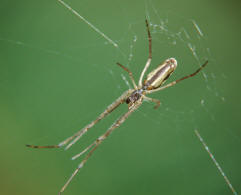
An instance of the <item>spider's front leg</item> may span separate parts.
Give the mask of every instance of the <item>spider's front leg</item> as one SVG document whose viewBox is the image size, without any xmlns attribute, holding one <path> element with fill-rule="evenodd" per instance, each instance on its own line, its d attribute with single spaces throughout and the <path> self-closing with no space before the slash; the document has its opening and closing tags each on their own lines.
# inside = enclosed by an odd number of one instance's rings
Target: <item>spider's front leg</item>
<svg viewBox="0 0 241 195">
<path fill-rule="evenodd" d="M 59 193 L 59 195 L 61 195 L 61 194 L 65 189 L 74 177 L 84 165 L 87 161 L 89 158 L 102 142 L 118 127 L 128 118 L 130 114 L 136 110 L 142 103 L 142 99 L 140 99 L 134 103 L 136 104 L 124 114 L 115 122 L 112 125 L 107 131 L 88 147 L 81 153 L 72 158 L 73 159 L 77 158 L 79 156 L 85 152 L 89 149 L 92 148 L 86 156 L 81 162 L 70 177 L 62 188 Z"/>
<path fill-rule="evenodd" d="M 67 149 L 69 148 L 75 143 L 91 128 L 97 123 L 109 114 L 114 110 L 121 104 L 125 102 L 127 96 L 129 96 L 133 90 L 130 89 L 130 90 L 125 91 L 119 98 L 110 105 L 108 106 L 106 110 L 102 113 L 93 121 L 80 130 L 70 137 L 61 142 L 57 145 L 40 146 L 32 145 L 26 145 L 27 147 L 34 148 L 59 148 L 67 144 L 68 144 L 65 149 Z M 73 142 L 70 142 L 71 141 Z"/>
</svg>

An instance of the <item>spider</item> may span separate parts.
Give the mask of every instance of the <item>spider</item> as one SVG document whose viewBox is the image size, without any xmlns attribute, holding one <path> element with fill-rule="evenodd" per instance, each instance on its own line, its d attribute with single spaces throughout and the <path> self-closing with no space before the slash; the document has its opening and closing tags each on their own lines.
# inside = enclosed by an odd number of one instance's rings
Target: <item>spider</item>
<svg viewBox="0 0 241 195">
<path fill-rule="evenodd" d="M 74 177 L 84 165 L 92 154 L 107 137 L 129 117 L 131 113 L 132 113 L 139 108 L 144 100 L 150 101 L 155 103 L 155 109 L 159 107 L 160 103 L 159 99 L 155 99 L 145 96 L 148 94 L 162 90 L 175 85 L 176 84 L 181 81 L 194 76 L 199 72 L 207 65 L 208 61 L 207 61 L 198 69 L 193 73 L 176 80 L 166 85 L 162 86 L 162 85 L 169 77 L 173 73 L 177 66 L 177 62 L 174 58 L 170 58 L 166 60 L 155 69 L 147 75 L 146 80 L 143 81 L 143 78 L 147 70 L 151 63 L 152 57 L 152 38 L 150 33 L 149 26 L 147 19 L 145 20 L 148 37 L 149 45 L 149 55 L 147 61 L 139 79 L 138 86 L 136 83 L 133 76 L 132 72 L 127 68 L 119 63 L 116 64 L 123 69 L 128 73 L 134 87 L 134 88 L 126 91 L 117 99 L 113 103 L 107 107 L 105 111 L 99 115 L 96 119 L 70 137 L 61 142 L 57 145 L 40 146 L 32 145 L 26 145 L 27 147 L 34 148 L 59 148 L 64 146 L 68 144 L 65 148 L 67 150 L 83 136 L 88 130 L 105 117 L 109 114 L 119 106 L 124 103 L 128 104 L 128 111 L 118 118 L 110 127 L 104 134 L 99 137 L 91 144 L 80 153 L 71 158 L 74 160 L 86 152 L 89 151 L 89 152 L 81 162 L 64 185 L 60 190 L 59 195 L 62 193 Z"/>
</svg>

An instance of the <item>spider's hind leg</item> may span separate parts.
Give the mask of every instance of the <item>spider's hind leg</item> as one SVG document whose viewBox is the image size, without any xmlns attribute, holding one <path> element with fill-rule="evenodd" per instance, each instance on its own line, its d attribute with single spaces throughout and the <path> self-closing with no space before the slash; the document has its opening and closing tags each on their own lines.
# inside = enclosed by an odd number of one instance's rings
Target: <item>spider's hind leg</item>
<svg viewBox="0 0 241 195">
<path fill-rule="evenodd" d="M 150 65 L 151 64 L 152 56 L 152 39 L 149 27 L 149 23 L 148 23 L 147 19 L 145 20 L 148 37 L 149 49 L 149 51 L 148 58 L 144 68 L 139 79 L 138 86 L 141 87 L 142 85 L 142 81 L 145 74 L 145 73 Z"/>
</svg>

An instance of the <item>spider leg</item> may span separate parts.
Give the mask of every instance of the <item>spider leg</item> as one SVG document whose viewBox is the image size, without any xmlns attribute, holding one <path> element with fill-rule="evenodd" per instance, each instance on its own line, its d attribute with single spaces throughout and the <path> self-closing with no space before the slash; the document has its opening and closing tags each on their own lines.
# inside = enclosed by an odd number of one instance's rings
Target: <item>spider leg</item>
<svg viewBox="0 0 241 195">
<path fill-rule="evenodd" d="M 157 109 L 160 105 L 161 101 L 160 103 L 160 100 L 148 97 L 143 95 L 143 97 L 145 100 L 154 102 L 156 104 L 154 108 L 155 109 Z"/>
<path fill-rule="evenodd" d="M 90 149 L 94 144 L 94 146 L 89 152 L 86 156 L 81 162 L 75 170 L 67 181 L 61 189 L 59 193 L 59 195 L 63 192 L 74 177 L 84 165 L 87 161 L 89 158 L 102 142 L 118 127 L 128 118 L 130 114 L 138 108 L 142 103 L 142 98 L 140 101 L 136 102 L 135 106 L 131 109 L 129 110 L 124 114 L 116 121 L 114 122 L 108 130 L 93 143 L 88 147 L 85 149 Z"/>
<path fill-rule="evenodd" d="M 70 147 L 81 138 L 82 135 L 84 134 L 92 127 L 98 122 L 109 114 L 114 110 L 121 104 L 125 101 L 126 96 L 132 92 L 134 90 L 128 90 L 122 94 L 119 98 L 110 105 L 108 106 L 106 110 L 97 117 L 97 119 L 96 119 L 82 129 L 80 130 L 70 137 L 61 142 L 57 145 L 41 146 L 30 145 L 26 145 L 27 147 L 34 148 L 59 148 L 67 144 L 68 142 L 69 144 L 68 144 L 65 149 L 67 149 Z M 70 144 L 69 142 L 72 140 L 73 140 Z"/>
<path fill-rule="evenodd" d="M 122 68 L 129 73 L 129 76 L 132 82 L 135 89 L 137 89 L 137 86 L 134 79 L 132 72 L 127 68 L 123 65 L 117 62 L 117 66 L 118 65 Z"/>
<path fill-rule="evenodd" d="M 138 85 L 139 85 L 140 88 L 142 85 L 142 81 L 145 73 L 149 66 L 150 66 L 152 58 L 152 38 L 150 32 L 149 25 L 147 19 L 144 21 L 146 22 L 146 26 L 148 35 L 149 47 L 149 54 L 148 59 L 144 68 L 141 74 Z"/>
<path fill-rule="evenodd" d="M 194 76 L 200 72 L 208 63 L 208 61 L 206 61 L 202 66 L 193 73 L 188 75 L 176 80 L 177 81 L 174 81 L 166 85 L 165 85 L 162 87 L 148 91 L 146 91 L 146 94 L 148 94 L 159 91 L 172 86 L 176 84 L 181 81 Z"/>
</svg>

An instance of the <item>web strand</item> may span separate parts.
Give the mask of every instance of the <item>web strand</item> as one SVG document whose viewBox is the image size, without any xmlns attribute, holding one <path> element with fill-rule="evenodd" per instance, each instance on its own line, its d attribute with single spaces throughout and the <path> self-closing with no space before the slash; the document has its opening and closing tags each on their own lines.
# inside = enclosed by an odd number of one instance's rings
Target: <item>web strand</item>
<svg viewBox="0 0 241 195">
<path fill-rule="evenodd" d="M 216 160 L 214 156 L 209 149 L 207 145 L 199 133 L 198 130 L 194 130 L 196 135 L 199 139 L 202 144 L 212 160 L 219 171 L 223 177 L 225 181 L 233 193 L 235 195 L 237 195 L 237 193 L 233 187 L 231 183 L 227 177 L 219 164 Z"/>
<path fill-rule="evenodd" d="M 68 5 L 68 4 L 61 0 L 58 0 L 60 3 L 68 9 L 81 20 L 83 21 L 93 29 L 99 34 L 103 37 L 110 43 L 115 47 L 118 48 L 118 44 L 116 43 L 101 31 L 86 19 L 82 16 L 76 11 Z"/>
</svg>

